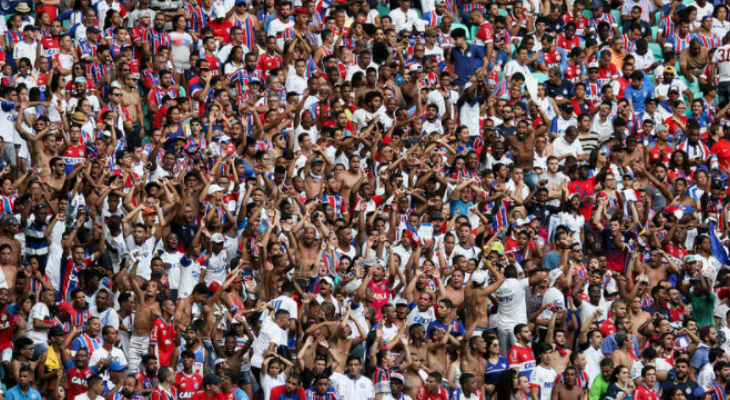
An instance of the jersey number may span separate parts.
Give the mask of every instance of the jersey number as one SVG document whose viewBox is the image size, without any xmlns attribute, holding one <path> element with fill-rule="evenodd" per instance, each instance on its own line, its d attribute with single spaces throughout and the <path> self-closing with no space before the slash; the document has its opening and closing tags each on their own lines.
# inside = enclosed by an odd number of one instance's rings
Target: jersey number
<svg viewBox="0 0 730 400">
<path fill-rule="evenodd" d="M 729 49 L 720 48 L 722 49 L 718 49 L 718 62 L 723 62 L 730 61 L 730 51 L 727 50 Z"/>
</svg>

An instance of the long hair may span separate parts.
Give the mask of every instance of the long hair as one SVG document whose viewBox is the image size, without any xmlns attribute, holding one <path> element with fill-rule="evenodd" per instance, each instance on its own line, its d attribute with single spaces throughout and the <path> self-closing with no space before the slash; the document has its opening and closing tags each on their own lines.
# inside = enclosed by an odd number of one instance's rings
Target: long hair
<svg viewBox="0 0 730 400">
<path fill-rule="evenodd" d="M 497 394 L 497 400 L 512 400 L 513 396 L 515 392 L 514 380 L 518 372 L 513 369 L 507 369 L 500 374 L 498 378 L 497 382 L 495 386 L 495 391 Z"/>
</svg>

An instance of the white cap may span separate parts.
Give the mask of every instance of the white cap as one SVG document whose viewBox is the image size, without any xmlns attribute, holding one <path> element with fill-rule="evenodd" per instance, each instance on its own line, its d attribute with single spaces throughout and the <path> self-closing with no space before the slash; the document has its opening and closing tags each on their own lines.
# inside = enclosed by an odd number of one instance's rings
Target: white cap
<svg viewBox="0 0 730 400">
<path fill-rule="evenodd" d="M 225 240 L 224 236 L 220 233 L 214 233 L 211 238 L 211 241 L 217 243 L 224 243 L 225 241 Z"/>
<path fill-rule="evenodd" d="M 563 273 L 562 269 L 557 268 L 549 272 L 548 278 L 550 283 L 550 286 L 554 286 L 554 285 L 556 281 Z"/>
<path fill-rule="evenodd" d="M 435 6 L 445 6 L 446 4 L 446 0 L 435 0 Z"/>
<path fill-rule="evenodd" d="M 471 279 L 474 284 L 478 285 L 482 285 L 487 279 L 488 274 L 484 271 L 475 271 L 472 275 Z"/>
<path fill-rule="evenodd" d="M 224 188 L 216 184 L 212 184 L 214 185 L 209 186 L 208 191 L 208 195 L 212 194 L 216 192 L 222 191 L 226 190 Z"/>
<path fill-rule="evenodd" d="M 226 11 L 224 7 L 219 5 L 219 6 L 214 7 L 214 12 L 217 18 L 224 18 L 226 14 Z"/>
</svg>

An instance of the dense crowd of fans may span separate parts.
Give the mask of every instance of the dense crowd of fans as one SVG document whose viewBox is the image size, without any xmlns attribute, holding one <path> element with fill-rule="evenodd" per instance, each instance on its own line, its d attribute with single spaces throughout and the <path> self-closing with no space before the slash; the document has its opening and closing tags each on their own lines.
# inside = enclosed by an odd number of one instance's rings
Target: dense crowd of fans
<svg viewBox="0 0 730 400">
<path fill-rule="evenodd" d="M 6 400 L 723 400 L 730 385 L 730 257 L 730 0 L 391 0 L 1 0 L 0 25 L 0 380 Z"/>
</svg>

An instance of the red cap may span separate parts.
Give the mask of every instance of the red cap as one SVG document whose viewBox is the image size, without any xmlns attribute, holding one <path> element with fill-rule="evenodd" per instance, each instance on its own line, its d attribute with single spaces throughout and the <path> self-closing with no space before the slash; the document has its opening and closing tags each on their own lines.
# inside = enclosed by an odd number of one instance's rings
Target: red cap
<svg viewBox="0 0 730 400">
<path fill-rule="evenodd" d="M 294 9 L 293 16 L 295 16 L 296 18 L 297 15 L 304 14 L 306 15 L 307 14 L 307 10 L 305 8 L 301 7 L 297 7 Z"/>
<path fill-rule="evenodd" d="M 243 278 L 239 276 L 232 281 L 235 282 L 242 282 L 243 280 Z M 228 274 L 226 280 L 230 279 L 232 276 L 232 274 Z"/>
<path fill-rule="evenodd" d="M 71 303 L 67 301 L 64 301 L 59 304 L 58 309 L 60 311 L 64 311 L 70 313 L 75 313 L 75 311 Z"/>
<path fill-rule="evenodd" d="M 145 216 L 153 213 L 156 211 L 152 208 L 148 208 L 142 211 L 142 215 Z"/>
<path fill-rule="evenodd" d="M 221 289 L 221 287 L 220 283 L 214 281 L 214 282 L 211 283 L 208 288 L 211 293 L 213 293 L 220 289 Z"/>
</svg>

